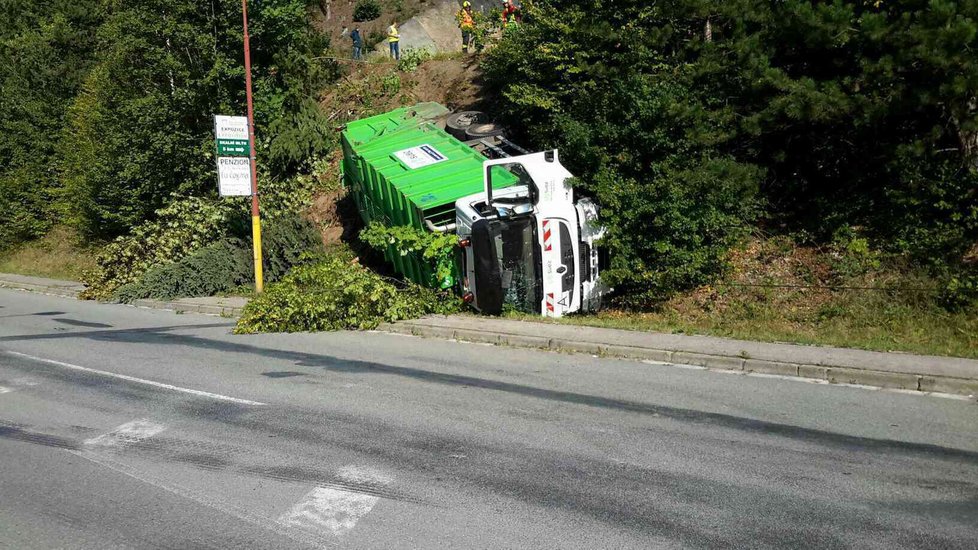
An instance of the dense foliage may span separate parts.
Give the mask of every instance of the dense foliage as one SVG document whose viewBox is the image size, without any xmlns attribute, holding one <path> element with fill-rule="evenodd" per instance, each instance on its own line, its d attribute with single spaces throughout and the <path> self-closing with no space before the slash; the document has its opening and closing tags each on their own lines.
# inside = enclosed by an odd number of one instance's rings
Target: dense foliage
<svg viewBox="0 0 978 550">
<path fill-rule="evenodd" d="M 128 235 L 119 238 L 106 246 L 96 259 L 97 268 L 86 277 L 87 288 L 83 294 L 84 298 L 107 299 L 119 287 L 133 282 L 153 267 L 179 260 L 224 235 L 234 223 L 243 224 L 246 219 L 242 210 L 233 208 L 230 204 L 199 198 L 192 198 L 173 202 L 157 212 L 154 220 L 139 226 Z"/>
<path fill-rule="evenodd" d="M 208 296 L 230 291 L 250 281 L 252 277 L 252 260 L 250 250 L 246 244 L 236 239 L 227 239 L 210 244 L 175 262 L 155 266 L 143 274 L 137 281 L 121 286 L 113 292 L 113 300 L 129 303 L 139 299 L 148 298 L 166 300 L 183 297 Z"/>
<path fill-rule="evenodd" d="M 177 254 L 175 261 L 159 262 L 138 276 L 134 281 L 119 287 L 111 292 L 112 299 L 123 302 L 131 302 L 137 299 L 148 298 L 168 300 L 173 298 L 207 296 L 234 291 L 245 285 L 250 286 L 254 280 L 252 248 L 250 242 L 240 236 L 232 236 L 210 243 L 187 254 Z M 293 214 L 271 219 L 263 235 L 263 266 L 264 280 L 270 283 L 280 279 L 295 266 L 323 251 L 320 235 L 308 221 Z M 234 234 L 218 230 L 216 234 Z"/>
<path fill-rule="evenodd" d="M 509 29 L 484 62 L 487 83 L 500 95 L 500 111 L 519 126 L 534 145 L 566 147 L 565 158 L 579 177 L 581 191 L 596 195 L 603 205 L 612 257 L 611 282 L 634 302 L 643 303 L 707 280 L 723 266 L 724 253 L 760 213 L 763 227 L 776 231 L 798 231 L 827 242 L 839 230 L 856 227 L 877 245 L 916 257 L 943 269 L 960 270 L 965 252 L 978 241 L 978 179 L 976 175 L 978 60 L 971 54 L 978 45 L 978 1 L 934 0 L 836 1 L 676 0 L 670 2 L 543 0 L 524 4 L 527 24 Z"/>
<path fill-rule="evenodd" d="M 0 251 L 17 242 L 41 236 L 59 215 L 53 205 L 58 196 L 57 157 L 56 150 L 68 106 L 79 90 L 90 68 L 95 41 L 95 33 L 103 14 L 100 0 L 0 0 Z"/>
<path fill-rule="evenodd" d="M 355 329 L 371 329 L 382 323 L 417 317 L 432 313 L 450 313 L 458 311 L 458 300 L 412 284 L 405 285 L 385 278 L 360 265 L 354 259 L 334 254 L 318 263 L 295 268 L 282 281 L 271 286 L 247 305 L 235 331 L 239 333 L 268 332 L 292 332 Z"/>
<path fill-rule="evenodd" d="M 94 67 L 86 78 L 83 90 L 72 106 L 61 151 L 64 158 L 62 175 L 77 226 L 88 236 L 102 238 L 124 234 L 165 205 L 173 193 L 183 196 L 203 196 L 214 193 L 213 114 L 244 114 L 244 98 L 240 1 L 222 0 L 209 3 L 206 8 L 191 0 L 115 1 L 108 3 L 105 22 L 99 27 Z M 326 145 L 326 124 L 314 101 L 314 92 L 330 76 L 312 56 L 324 46 L 323 40 L 308 30 L 304 0 L 268 0 L 254 4 L 249 12 L 256 107 L 259 155 L 273 172 L 294 169 L 298 163 Z"/>
<path fill-rule="evenodd" d="M 452 233 L 435 233 L 421 230 L 408 226 L 389 227 L 378 223 L 373 223 L 360 232 L 360 239 L 379 252 L 388 252 L 404 256 L 411 254 L 416 255 L 421 262 L 432 267 L 431 287 L 450 288 L 456 274 L 456 252 L 458 248 L 458 237 Z"/>
</svg>

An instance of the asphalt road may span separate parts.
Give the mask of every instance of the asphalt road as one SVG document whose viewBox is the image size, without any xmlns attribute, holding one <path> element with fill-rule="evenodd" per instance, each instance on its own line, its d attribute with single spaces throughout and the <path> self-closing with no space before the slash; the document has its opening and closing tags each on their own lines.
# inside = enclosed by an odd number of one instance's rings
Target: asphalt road
<svg viewBox="0 0 978 550">
<path fill-rule="evenodd" d="M 974 402 L 685 369 L 677 367 L 369 333 L 234 336 L 228 319 L 97 304 L 0 289 L 0 547 L 9 548 L 881 548 L 975 548 L 978 537 L 978 406 Z"/>
</svg>

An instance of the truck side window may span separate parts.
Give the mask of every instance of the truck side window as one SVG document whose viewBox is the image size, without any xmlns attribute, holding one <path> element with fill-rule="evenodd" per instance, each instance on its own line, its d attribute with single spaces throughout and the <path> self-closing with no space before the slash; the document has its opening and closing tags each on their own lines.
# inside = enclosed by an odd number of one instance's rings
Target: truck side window
<svg viewBox="0 0 978 550">
<path fill-rule="evenodd" d="M 570 300 L 573 301 L 573 297 L 575 282 L 575 276 L 577 265 L 575 258 L 573 247 L 573 241 L 571 237 L 571 233 L 566 222 L 560 222 L 559 226 L 560 238 L 561 263 L 567 268 L 562 277 L 562 288 L 563 292 L 571 292 Z"/>
</svg>

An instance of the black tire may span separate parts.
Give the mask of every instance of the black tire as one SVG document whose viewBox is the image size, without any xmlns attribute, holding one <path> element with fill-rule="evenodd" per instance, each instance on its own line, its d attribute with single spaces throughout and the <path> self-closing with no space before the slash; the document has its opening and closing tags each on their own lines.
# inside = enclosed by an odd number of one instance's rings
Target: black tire
<svg viewBox="0 0 978 550">
<path fill-rule="evenodd" d="M 462 111 L 464 112 L 454 113 L 447 118 L 446 123 L 446 131 L 455 138 L 462 140 L 466 140 L 466 130 L 474 124 L 481 123 L 489 119 L 484 112 L 477 111 Z"/>
<path fill-rule="evenodd" d="M 494 123 L 477 123 L 469 126 L 466 130 L 466 139 L 468 140 L 499 136 L 503 135 L 504 132 L 502 126 Z"/>
</svg>

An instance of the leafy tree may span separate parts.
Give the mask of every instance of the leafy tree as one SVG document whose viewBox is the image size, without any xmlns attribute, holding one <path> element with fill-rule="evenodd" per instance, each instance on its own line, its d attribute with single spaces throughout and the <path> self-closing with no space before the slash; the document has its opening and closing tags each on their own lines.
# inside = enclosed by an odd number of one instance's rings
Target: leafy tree
<svg viewBox="0 0 978 550">
<path fill-rule="evenodd" d="M 97 63 L 71 109 L 70 120 L 61 149 L 64 160 L 62 175 L 77 225 L 90 237 L 109 238 L 125 233 L 169 202 L 171 196 L 202 196 L 214 193 L 213 114 L 244 113 L 244 85 L 240 1 L 215 0 L 204 6 L 191 0 L 114 0 L 108 4 L 108 15 L 98 34 Z M 308 25 L 303 0 L 264 0 L 250 9 L 258 154 L 275 175 L 298 168 L 298 159 L 314 154 L 326 145 L 325 122 L 315 105 L 313 90 L 332 75 L 329 68 L 311 58 L 325 46 L 325 38 L 315 36 Z"/>
<path fill-rule="evenodd" d="M 101 3 L 97 0 L 0 0 L 0 248 L 44 234 L 57 213 L 52 206 L 57 194 L 56 147 L 69 103 L 77 93 L 91 64 L 92 51 L 95 44 L 95 31 L 101 20 Z"/>
<path fill-rule="evenodd" d="M 605 244 L 612 249 L 612 266 L 606 274 L 613 285 L 634 303 L 648 303 L 674 290 L 702 282 L 723 266 L 723 256 L 755 212 L 755 196 L 764 170 L 737 160 L 719 146 L 734 133 L 733 120 L 709 90 L 695 86 L 696 69 L 669 47 L 683 31 L 660 29 L 674 13 L 644 2 L 556 2 L 525 5 L 526 23 L 507 30 L 500 44 L 489 52 L 484 65 L 487 80 L 502 99 L 500 109 L 527 131 L 525 137 L 539 146 L 558 146 L 574 153 L 562 157 L 579 177 L 579 191 L 596 195 L 603 206 L 603 218 L 610 228 Z"/>
<path fill-rule="evenodd" d="M 525 4 L 526 24 L 508 30 L 484 61 L 486 80 L 499 97 L 499 110 L 526 130 L 524 138 L 539 146 L 566 146 L 574 155 L 564 155 L 581 179 L 580 190 L 596 195 L 604 203 L 613 263 L 609 274 L 616 285 L 641 301 L 705 281 L 721 267 L 723 253 L 761 205 L 765 227 L 788 231 L 804 229 L 817 238 L 828 239 L 841 227 L 854 226 L 887 248 L 956 270 L 965 251 L 978 240 L 978 102 L 978 62 L 971 53 L 978 44 L 978 0 L 831 1 L 675 0 L 668 2 L 543 0 Z"/>
</svg>

